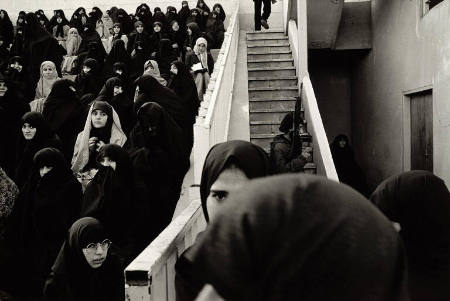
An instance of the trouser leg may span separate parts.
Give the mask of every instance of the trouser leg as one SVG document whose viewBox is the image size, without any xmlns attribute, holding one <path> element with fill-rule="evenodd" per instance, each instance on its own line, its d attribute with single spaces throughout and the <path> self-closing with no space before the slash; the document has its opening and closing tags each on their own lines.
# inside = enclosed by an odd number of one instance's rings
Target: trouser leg
<svg viewBox="0 0 450 301">
<path fill-rule="evenodd" d="M 197 91 L 200 102 L 203 101 L 203 94 L 204 89 L 203 84 L 204 86 L 203 74 L 201 73 L 197 73 L 194 78 L 197 89 Z"/>
<path fill-rule="evenodd" d="M 261 15 L 262 1 L 264 0 L 254 0 L 254 14 L 255 30 L 261 30 Z"/>
<path fill-rule="evenodd" d="M 271 11 L 271 0 L 262 0 L 264 4 L 263 13 L 261 18 L 266 20 L 270 17 Z"/>
</svg>

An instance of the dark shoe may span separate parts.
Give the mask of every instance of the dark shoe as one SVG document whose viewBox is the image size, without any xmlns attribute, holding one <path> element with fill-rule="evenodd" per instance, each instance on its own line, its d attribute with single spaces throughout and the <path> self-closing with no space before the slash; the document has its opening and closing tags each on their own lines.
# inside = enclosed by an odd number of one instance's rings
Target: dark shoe
<svg viewBox="0 0 450 301">
<path fill-rule="evenodd" d="M 263 19 L 261 19 L 261 24 L 265 29 L 269 29 L 269 23 L 268 25 L 267 20 Z"/>
</svg>

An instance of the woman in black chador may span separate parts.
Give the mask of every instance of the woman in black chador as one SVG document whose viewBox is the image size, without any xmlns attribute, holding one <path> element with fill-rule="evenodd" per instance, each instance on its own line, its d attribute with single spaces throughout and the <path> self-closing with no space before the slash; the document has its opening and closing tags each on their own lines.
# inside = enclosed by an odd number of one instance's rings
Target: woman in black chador
<svg viewBox="0 0 450 301">
<path fill-rule="evenodd" d="M 110 239 L 119 247 L 118 251 L 124 259 L 128 262 L 132 253 L 132 246 L 134 231 L 135 213 L 133 209 L 134 204 L 140 196 L 135 193 L 134 184 L 136 183 L 134 175 L 133 166 L 128 153 L 119 146 L 114 144 L 106 144 L 99 152 L 97 159 L 99 165 L 99 169 L 95 176 L 86 188 L 81 205 L 81 216 L 89 216 L 97 218 L 104 226 L 106 231 L 110 234 Z"/>
<path fill-rule="evenodd" d="M 135 112 L 139 109 L 141 105 L 147 102 L 155 102 L 162 106 L 168 114 L 172 117 L 179 127 L 183 130 L 183 134 L 185 138 L 185 144 L 189 149 L 192 147 L 193 135 L 193 124 L 195 123 L 195 119 L 192 114 L 192 105 L 188 103 L 184 103 L 177 95 L 176 93 L 169 88 L 161 85 L 155 78 L 150 75 L 145 74 L 137 80 L 138 91 L 139 90 L 137 98 L 135 100 Z"/>
<path fill-rule="evenodd" d="M 75 143 L 78 133 L 82 130 L 86 119 L 86 107 L 82 105 L 75 92 L 74 83 L 67 79 L 62 79 L 57 81 L 53 84 L 51 92 L 47 98 L 44 105 L 43 115 L 50 127 L 50 129 L 58 135 L 62 142 L 62 151 L 66 159 L 70 161 L 72 157 Z"/>
<path fill-rule="evenodd" d="M 25 47 L 27 56 L 25 58 L 25 64 L 29 72 L 32 79 L 32 82 L 35 86 L 40 77 L 40 66 L 43 61 L 53 61 L 57 67 L 58 75 L 61 76 L 61 72 L 60 67 L 63 60 L 63 52 L 56 39 L 44 29 L 40 25 L 37 16 L 33 13 L 28 13 L 25 17 L 26 22 L 25 31 Z"/>
<path fill-rule="evenodd" d="M 44 148 L 34 156 L 32 170 L 28 181 L 22 189 L 11 216 L 6 235 L 8 244 L 14 247 L 20 263 L 16 268 L 19 283 L 23 269 L 27 269 L 29 276 L 28 289 L 23 293 L 36 297 L 41 294 L 45 278 L 49 273 L 52 265 L 64 240 L 66 231 L 79 215 L 80 209 L 80 202 L 82 195 L 81 185 L 72 173 L 68 164 L 59 150 L 52 148 Z"/>
<path fill-rule="evenodd" d="M 78 220 L 72 225 L 66 235 L 66 239 L 52 268 L 52 271 L 47 280 L 44 287 L 44 293 L 46 300 L 57 301 L 63 300 L 74 301 L 119 301 L 125 300 L 123 271 L 124 267 L 120 258 L 112 252 L 115 244 L 104 229 L 102 224 L 97 219 L 90 217 L 86 217 Z"/>
<path fill-rule="evenodd" d="M 122 80 L 118 77 L 113 77 L 108 79 L 97 97 L 96 101 L 104 101 L 110 104 L 118 114 L 122 128 L 127 136 L 131 130 L 134 126 L 135 120 L 135 116 L 133 108 L 133 100 L 128 97 L 125 92 L 125 86 Z"/>
<path fill-rule="evenodd" d="M 171 73 L 171 79 L 169 80 L 168 87 L 174 91 L 184 103 L 191 108 L 191 115 L 194 123 L 195 122 L 195 118 L 198 114 L 198 110 L 200 105 L 200 101 L 198 97 L 196 86 L 193 78 L 188 67 L 183 63 L 179 61 L 172 62 L 170 71 Z"/>
<path fill-rule="evenodd" d="M 104 82 L 104 78 L 101 73 L 100 67 L 96 59 L 91 58 L 87 58 L 83 63 L 80 73 L 76 77 L 74 82 L 78 98 L 82 98 L 90 93 L 92 96 L 92 100 L 97 96 Z M 89 103 L 85 103 L 86 105 Z"/>
<path fill-rule="evenodd" d="M 14 30 L 12 22 L 9 17 L 7 12 L 4 10 L 0 10 L 0 35 L 4 37 L 4 42 L 7 48 L 12 43 L 14 35 Z"/>
<path fill-rule="evenodd" d="M 131 61 L 130 56 L 125 47 L 125 43 L 122 39 L 118 39 L 113 42 L 113 44 L 111 50 L 107 56 L 106 59 L 103 73 L 108 77 L 112 76 L 113 74 L 113 65 L 118 62 L 122 62 L 126 65 L 129 66 Z"/>
<path fill-rule="evenodd" d="M 411 301 L 436 301 L 450 300 L 450 225 L 450 192 L 442 179 L 427 171 L 416 170 L 394 175 L 382 182 L 371 196 L 371 200 L 391 221 L 399 224 L 400 228 L 399 234 L 403 240 L 407 255 L 408 269 L 408 284 Z"/>
<path fill-rule="evenodd" d="M 251 179 L 268 176 L 270 173 L 270 164 L 268 156 L 262 148 L 247 141 L 234 140 L 217 144 L 211 148 L 205 159 L 201 177 L 200 190 L 200 194 L 203 212 L 206 221 L 210 223 L 223 205 L 228 202 L 229 195 L 238 188 L 247 184 Z M 197 274 L 194 269 L 192 258 L 192 247 L 189 248 L 181 255 L 176 264 L 176 276 L 175 280 L 177 300 L 181 301 L 190 300 L 194 300 L 196 296 L 203 286 L 204 282 L 201 278 L 201 274 Z M 200 233 L 197 238 L 196 242 L 202 238 Z"/>
<path fill-rule="evenodd" d="M 31 170 L 34 156 L 40 150 L 47 147 L 53 147 L 60 150 L 62 148 L 60 139 L 50 128 L 41 113 L 35 112 L 28 112 L 23 116 L 21 121 L 22 125 L 18 141 L 16 167 L 14 180 L 16 184 L 20 187 L 27 181 Z"/>
<path fill-rule="evenodd" d="M 331 151 L 338 176 L 340 182 L 344 183 L 352 187 L 368 198 L 368 191 L 367 186 L 364 175 L 361 169 L 355 159 L 353 150 L 349 144 L 348 136 L 341 134 L 336 137 L 331 145 Z"/>
<path fill-rule="evenodd" d="M 150 222 L 151 226 L 141 227 L 137 229 L 151 229 L 149 239 L 157 236 L 170 222 L 180 194 L 183 178 L 189 167 L 189 159 L 185 144 L 185 140 L 181 129 L 166 111 L 163 107 L 153 102 L 149 102 L 142 105 L 138 111 L 137 116 L 138 121 L 130 135 L 129 144 L 130 151 L 133 164 L 139 178 L 143 180 L 147 190 L 149 208 L 146 213 L 148 218 L 141 220 Z M 146 240 L 142 243 L 148 243 L 152 240 Z"/>
</svg>

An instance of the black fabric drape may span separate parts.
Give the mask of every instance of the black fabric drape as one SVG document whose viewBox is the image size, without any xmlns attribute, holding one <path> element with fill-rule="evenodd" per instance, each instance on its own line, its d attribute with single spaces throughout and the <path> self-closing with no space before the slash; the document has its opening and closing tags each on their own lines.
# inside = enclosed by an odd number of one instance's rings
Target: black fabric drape
<svg viewBox="0 0 450 301">
<path fill-rule="evenodd" d="M 53 85 L 50 93 L 45 102 L 43 113 L 44 118 L 48 123 L 51 129 L 58 135 L 62 142 L 63 152 L 67 160 L 71 160 L 74 146 L 78 133 L 82 131 L 86 117 L 87 112 L 85 107 L 81 104 L 80 100 L 76 97 L 74 85 L 72 81 L 66 79 L 62 79 L 56 81 Z"/>
<path fill-rule="evenodd" d="M 381 183 L 370 198 L 389 219 L 400 224 L 401 229 L 399 233 L 404 242 L 408 259 L 409 285 L 411 300 L 450 300 L 450 232 L 449 228 L 450 218 L 450 194 L 443 180 L 427 171 L 410 171 L 392 176 Z"/>
<path fill-rule="evenodd" d="M 231 300 L 409 300 L 406 287 L 405 255 L 398 235 L 388 220 L 361 195 L 348 187 L 321 177 L 306 175 L 288 175 L 255 180 L 236 193 L 232 194 L 193 249 L 192 256 L 196 272 L 206 283 L 210 283 L 223 298 Z"/>
</svg>

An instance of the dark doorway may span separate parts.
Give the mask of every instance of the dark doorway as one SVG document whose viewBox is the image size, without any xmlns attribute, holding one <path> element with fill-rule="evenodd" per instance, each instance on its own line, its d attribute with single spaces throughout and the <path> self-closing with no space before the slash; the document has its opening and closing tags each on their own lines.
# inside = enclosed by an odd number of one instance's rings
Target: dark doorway
<svg viewBox="0 0 450 301">
<path fill-rule="evenodd" d="M 411 170 L 427 170 L 433 172 L 433 110 L 432 89 L 422 92 L 410 95 L 411 137 Z"/>
</svg>

